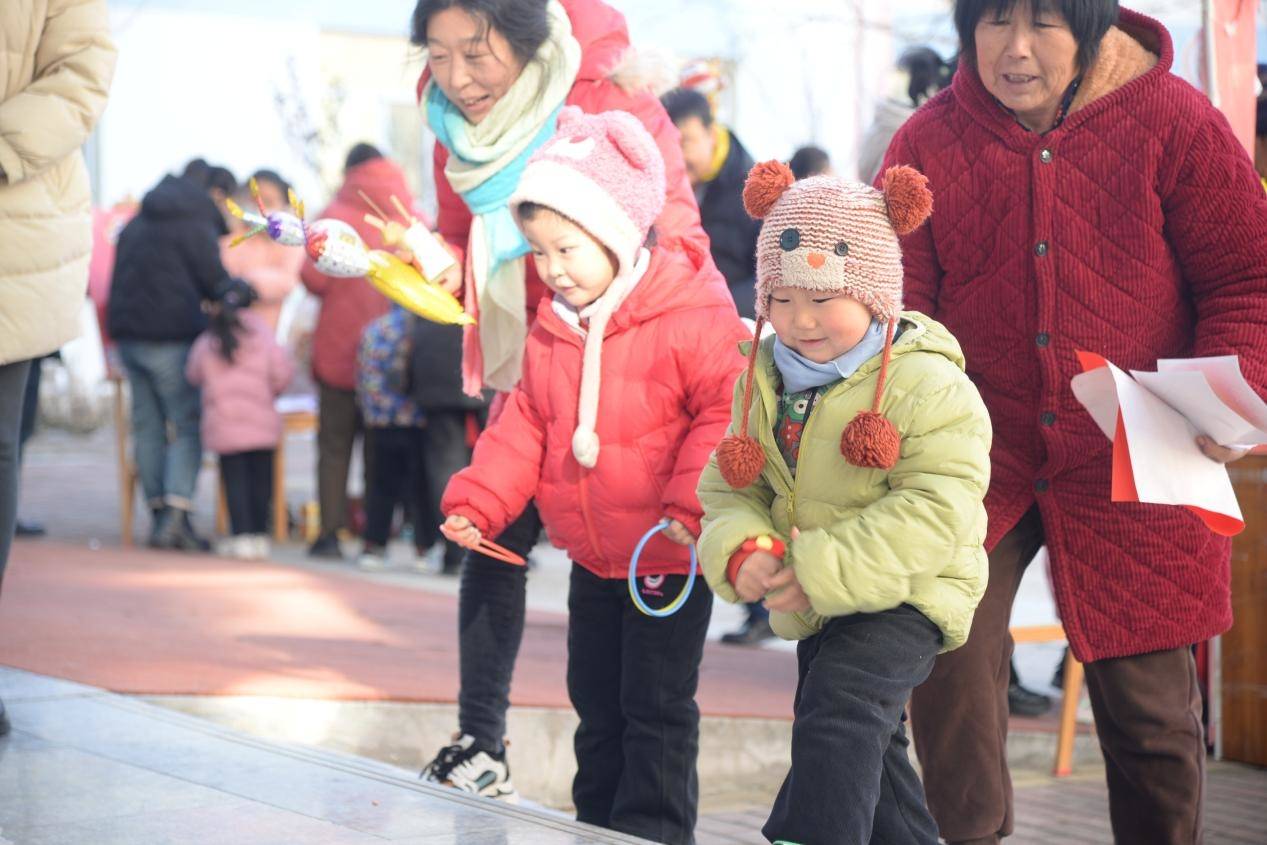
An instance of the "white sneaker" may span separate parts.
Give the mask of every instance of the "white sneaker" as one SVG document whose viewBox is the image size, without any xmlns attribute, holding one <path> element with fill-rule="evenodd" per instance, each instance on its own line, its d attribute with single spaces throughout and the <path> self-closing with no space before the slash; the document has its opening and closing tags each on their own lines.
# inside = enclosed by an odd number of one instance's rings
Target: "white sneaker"
<svg viewBox="0 0 1267 845">
<path fill-rule="evenodd" d="M 361 570 L 370 572 L 383 571 L 387 569 L 389 565 L 385 555 L 381 554 L 362 552 L 357 559 L 357 565 Z"/>
<path fill-rule="evenodd" d="M 418 573 L 431 575 L 439 573 L 442 568 L 442 559 L 444 548 L 443 541 L 432 545 L 424 554 L 415 553 L 412 563 L 412 568 Z"/>
<path fill-rule="evenodd" d="M 257 560 L 266 560 L 270 558 L 271 554 L 271 541 L 267 534 L 257 534 L 252 536 L 253 542 L 253 558 Z"/>
<path fill-rule="evenodd" d="M 254 553 L 255 549 L 253 535 L 235 535 L 228 539 L 226 555 L 239 560 L 249 560 L 254 559 Z"/>
<path fill-rule="evenodd" d="M 475 738 L 464 734 L 456 737 L 454 744 L 442 748 L 435 758 L 425 766 L 420 775 L 424 781 L 453 788 L 464 792 L 518 804 L 519 798 L 510 777 L 505 748 L 499 755 L 474 747 Z"/>
</svg>

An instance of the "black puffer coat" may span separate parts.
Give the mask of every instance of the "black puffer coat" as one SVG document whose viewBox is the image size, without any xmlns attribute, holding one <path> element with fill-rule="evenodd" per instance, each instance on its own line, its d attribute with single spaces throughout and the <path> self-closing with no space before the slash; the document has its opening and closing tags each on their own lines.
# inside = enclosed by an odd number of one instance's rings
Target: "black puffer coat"
<svg viewBox="0 0 1267 845">
<path fill-rule="evenodd" d="M 741 316 L 754 318 L 755 255 L 760 223 L 749 216 L 742 202 L 743 185 L 754 163 L 751 155 L 731 132 L 729 153 L 717 177 L 697 189 L 702 225 L 709 237 L 711 253 L 718 268 L 724 276 Z"/>
<path fill-rule="evenodd" d="M 213 299 L 227 286 L 229 278 L 220 260 L 218 239 L 228 231 L 223 217 L 204 189 L 180 177 L 167 176 L 144 197 L 139 214 L 124 228 L 119 237 L 107 311 L 108 332 L 115 340 L 192 341 L 206 328 L 206 319 L 201 309 L 202 301 Z"/>
</svg>

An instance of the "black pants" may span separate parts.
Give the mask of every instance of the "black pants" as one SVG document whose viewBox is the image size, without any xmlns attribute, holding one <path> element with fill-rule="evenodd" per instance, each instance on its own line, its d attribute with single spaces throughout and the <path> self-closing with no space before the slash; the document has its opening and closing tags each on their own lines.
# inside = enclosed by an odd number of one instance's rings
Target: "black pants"
<svg viewBox="0 0 1267 845">
<path fill-rule="evenodd" d="M 860 845 L 873 842 L 891 845 L 938 845 L 937 827 L 926 807 L 922 785 L 909 761 L 908 744 L 903 724 L 905 706 L 913 688 L 928 676 L 942 641 L 940 630 L 920 612 L 905 604 L 894 610 L 832 618 L 820 633 L 798 644 L 799 681 L 795 699 L 791 768 L 762 832 L 770 841 L 785 840 L 803 845 Z"/>
<path fill-rule="evenodd" d="M 472 450 L 467 439 L 467 411 L 459 410 L 448 411 L 428 410 L 426 424 L 422 431 L 421 454 L 422 478 L 420 496 L 414 522 L 416 537 L 421 538 L 419 545 L 428 547 L 441 538 L 438 527 L 443 520 L 439 505 L 451 477 L 470 464 Z M 466 551 L 456 543 L 445 541 L 444 563 L 447 569 L 454 569 L 461 564 Z"/>
<path fill-rule="evenodd" d="M 28 371 L 31 361 L 23 361 L 0 365 L 0 581 L 2 579 L 15 526 L 18 484 L 21 422 Z"/>
<path fill-rule="evenodd" d="M 602 579 L 574 563 L 570 580 L 567 680 L 569 695 L 580 721 L 574 741 L 578 769 L 572 792 L 578 820 L 669 845 L 693 844 L 698 802 L 699 711 L 695 699 L 704 642 L 712 610 L 712 594 L 702 580 L 697 580 L 688 599 L 674 616 L 662 619 L 646 616 L 633 606 L 625 579 Z M 686 578 L 682 575 L 639 580 L 643 598 L 652 607 L 664 607 L 680 593 Z"/>
<path fill-rule="evenodd" d="M 273 491 L 274 450 L 257 450 L 245 452 L 220 455 L 220 470 L 225 489 L 225 495 L 232 533 L 236 535 L 267 534 Z"/>
<path fill-rule="evenodd" d="M 43 359 L 36 359 L 31 361 L 24 392 L 24 403 L 22 409 L 20 433 L 20 446 L 24 448 L 26 443 L 34 433 L 37 419 Z"/>
<path fill-rule="evenodd" d="M 423 496 L 423 442 L 422 429 L 417 427 L 375 427 L 372 438 L 367 440 L 366 456 L 371 468 L 372 485 L 367 488 L 365 497 L 366 523 L 364 538 L 367 546 L 384 547 L 389 540 L 396 507 L 401 506 L 407 514 L 417 512 L 417 503 Z"/>
<path fill-rule="evenodd" d="M 460 661 L 459 726 L 461 732 L 473 736 L 479 746 L 495 752 L 502 750 L 514 666 L 523 636 L 525 615 L 527 569 L 468 551 L 462 569 L 459 597 L 459 657 Z M 542 525 L 535 506 L 531 504 L 495 541 L 525 558 L 536 544 Z"/>
</svg>

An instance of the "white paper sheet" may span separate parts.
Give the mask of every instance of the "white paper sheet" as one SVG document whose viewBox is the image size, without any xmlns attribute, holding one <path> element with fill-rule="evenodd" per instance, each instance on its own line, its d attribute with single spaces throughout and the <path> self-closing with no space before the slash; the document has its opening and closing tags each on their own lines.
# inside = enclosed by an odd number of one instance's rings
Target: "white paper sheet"
<svg viewBox="0 0 1267 845">
<path fill-rule="evenodd" d="M 1113 364 L 1073 377 L 1071 386 L 1075 395 L 1110 440 L 1115 436 L 1117 416 L 1120 411 L 1129 447 L 1132 471 L 1139 502 L 1191 506 L 1242 520 L 1241 512 L 1225 467 L 1205 457 L 1195 442 L 1198 431 L 1182 414 Z"/>
</svg>

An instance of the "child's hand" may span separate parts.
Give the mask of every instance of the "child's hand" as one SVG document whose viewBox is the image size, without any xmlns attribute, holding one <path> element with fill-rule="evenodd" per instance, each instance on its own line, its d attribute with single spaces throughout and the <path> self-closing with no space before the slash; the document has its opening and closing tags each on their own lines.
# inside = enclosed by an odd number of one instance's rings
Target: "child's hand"
<svg viewBox="0 0 1267 845">
<path fill-rule="evenodd" d="M 481 532 L 465 517 L 455 514 L 448 517 L 440 528 L 442 534 L 448 539 L 464 547 L 471 548 L 481 540 Z"/>
<path fill-rule="evenodd" d="M 768 591 L 775 594 L 768 596 L 763 604 L 769 611 L 788 613 L 802 613 L 810 610 L 812 606 L 797 579 L 793 568 L 787 567 L 768 580 Z"/>
<path fill-rule="evenodd" d="M 753 552 L 744 560 L 735 578 L 735 589 L 740 599 L 745 602 L 760 601 L 769 590 L 769 583 L 782 566 L 781 560 L 768 552 L 758 550 Z"/>
<path fill-rule="evenodd" d="M 676 520 L 669 518 L 669 524 L 662 532 L 663 535 L 675 543 L 686 546 L 693 545 L 696 541 L 696 537 L 683 524 Z"/>
</svg>

